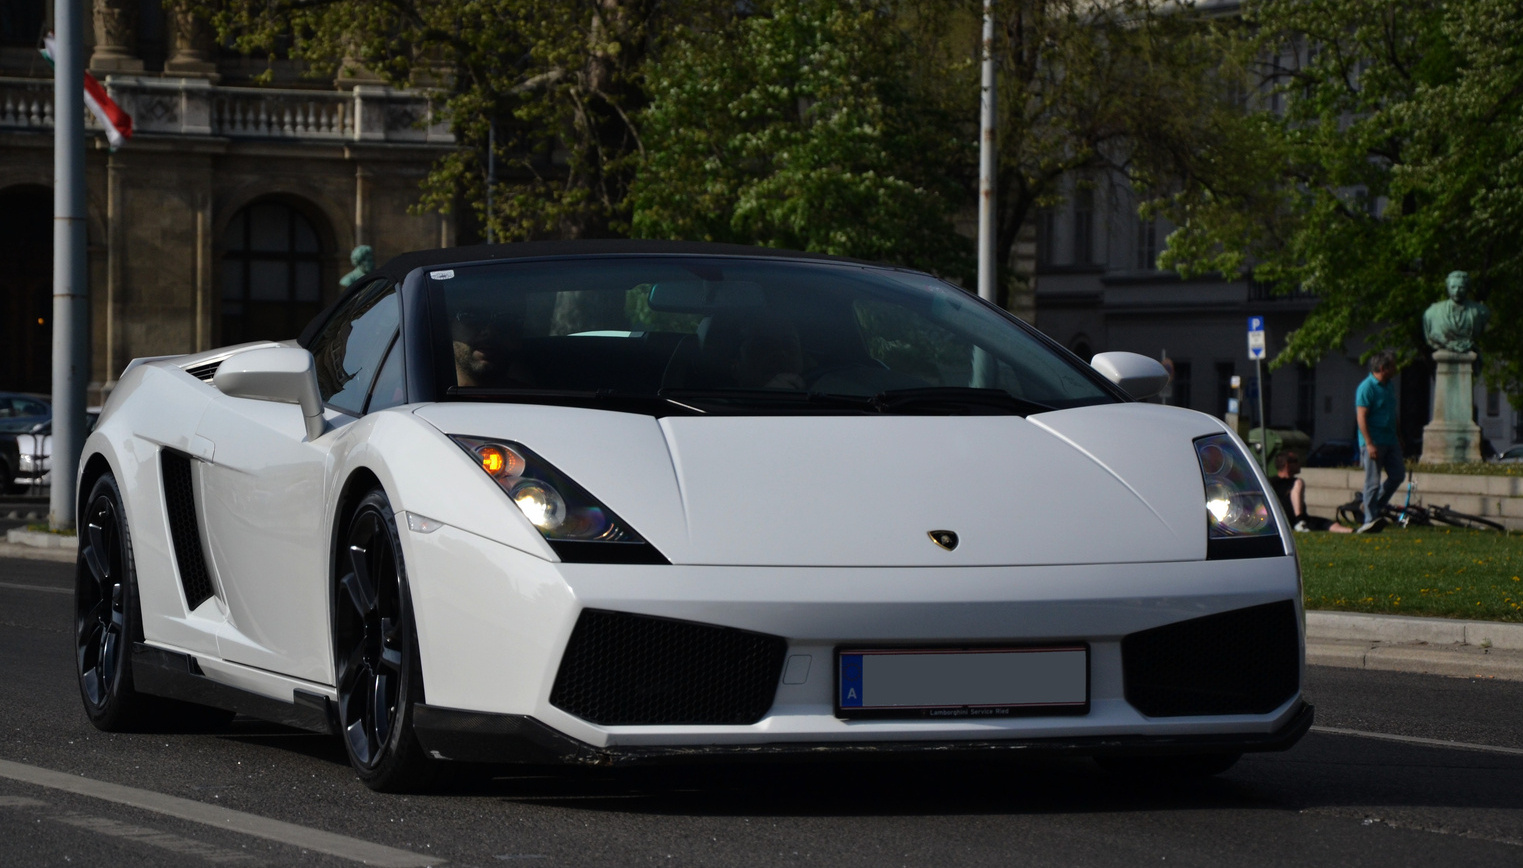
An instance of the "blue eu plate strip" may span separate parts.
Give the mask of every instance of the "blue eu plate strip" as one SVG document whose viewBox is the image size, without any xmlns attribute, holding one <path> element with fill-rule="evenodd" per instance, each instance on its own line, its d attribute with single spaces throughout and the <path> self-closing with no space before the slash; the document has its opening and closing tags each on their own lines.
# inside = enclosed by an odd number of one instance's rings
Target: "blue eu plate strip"
<svg viewBox="0 0 1523 868">
<path fill-rule="evenodd" d="M 843 654 L 839 656 L 840 678 L 840 708 L 853 708 L 862 707 L 863 690 L 862 677 L 863 671 L 861 654 Z"/>
</svg>

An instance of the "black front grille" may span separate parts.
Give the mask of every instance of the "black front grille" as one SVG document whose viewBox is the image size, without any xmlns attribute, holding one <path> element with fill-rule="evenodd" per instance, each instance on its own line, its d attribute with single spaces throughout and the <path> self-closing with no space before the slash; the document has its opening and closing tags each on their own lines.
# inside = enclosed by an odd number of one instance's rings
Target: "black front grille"
<svg viewBox="0 0 1523 868">
<path fill-rule="evenodd" d="M 201 545 L 189 456 L 163 449 L 161 459 L 166 509 L 177 568 L 181 579 L 189 610 L 193 610 L 212 596 L 213 592 Z"/>
<path fill-rule="evenodd" d="M 764 717 L 773 702 L 786 650 L 785 639 L 736 629 L 668 619 L 587 609 L 580 617 L 568 645 L 550 698 L 553 705 L 590 722 L 606 725 L 699 724 L 751 724 Z"/>
<path fill-rule="evenodd" d="M 1125 695 L 1128 702 L 1144 714 L 1153 717 L 1268 713 L 1292 698 L 1299 686 L 1301 656 L 1294 603 L 1287 600 L 1184 621 L 1130 634 L 1122 642 Z"/>
</svg>

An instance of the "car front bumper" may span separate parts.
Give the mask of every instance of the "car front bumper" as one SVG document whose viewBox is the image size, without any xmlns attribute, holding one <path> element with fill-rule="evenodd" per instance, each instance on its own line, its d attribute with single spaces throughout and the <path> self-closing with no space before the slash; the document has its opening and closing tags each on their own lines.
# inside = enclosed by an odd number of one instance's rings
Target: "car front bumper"
<svg viewBox="0 0 1523 868">
<path fill-rule="evenodd" d="M 1298 691 L 1267 713 L 1148 717 L 1127 701 L 1123 676 L 1122 638 L 1156 627 L 1265 604 L 1292 602 L 1296 618 L 1296 649 L 1304 649 L 1299 576 L 1294 557 L 1168 563 L 954 568 L 777 568 L 552 563 L 448 526 L 429 534 L 403 533 L 422 656 L 426 696 L 416 724 L 425 743 L 444 756 L 514 755 L 526 744 L 540 745 L 528 754 L 603 760 L 716 753 L 802 753 L 1004 747 L 1089 753 L 1155 750 L 1261 750 L 1289 746 L 1309 727 L 1310 713 Z M 600 725 L 568 713 L 550 702 L 552 690 L 577 618 L 588 608 L 740 629 L 785 638 L 788 658 L 807 657 L 807 677 L 778 684 L 771 710 L 752 724 Z M 881 642 L 928 647 L 982 643 L 1054 644 L 1075 642 L 1089 647 L 1089 706 L 1086 714 L 967 719 L 845 720 L 835 714 L 835 648 Z M 500 743 L 497 754 L 479 744 Z"/>
</svg>

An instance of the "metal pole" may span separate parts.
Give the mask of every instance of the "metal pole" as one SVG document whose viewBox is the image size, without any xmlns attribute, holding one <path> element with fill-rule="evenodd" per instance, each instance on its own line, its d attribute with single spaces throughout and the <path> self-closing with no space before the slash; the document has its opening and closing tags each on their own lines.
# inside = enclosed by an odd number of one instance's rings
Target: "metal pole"
<svg viewBox="0 0 1523 868">
<path fill-rule="evenodd" d="M 978 243 L 978 295 L 991 303 L 997 303 L 997 273 L 995 249 L 996 216 L 995 207 L 995 182 L 997 169 L 995 131 L 996 122 L 993 0 L 984 0 L 982 55 L 979 228 Z M 981 346 L 975 346 L 973 354 L 971 386 L 978 388 L 994 388 L 997 384 L 997 373 L 994 357 Z"/>
<path fill-rule="evenodd" d="M 52 383 L 52 444 L 49 524 L 55 531 L 76 526 L 76 475 L 85 436 L 85 391 L 88 373 L 88 291 L 86 267 L 86 216 L 84 102 L 83 18 L 80 0 L 57 0 L 55 12 L 55 91 L 54 96 L 55 164 Z"/>
<path fill-rule="evenodd" d="M 1266 435 L 1267 422 L 1264 411 L 1264 391 L 1262 377 L 1262 358 L 1255 358 L 1258 412 L 1259 417 L 1260 449 L 1260 456 L 1261 464 L 1267 471 L 1269 467 L 1268 456 L 1269 450 Z"/>
<path fill-rule="evenodd" d="M 996 71 L 994 51 L 994 0 L 984 0 L 982 55 L 979 224 L 978 247 L 978 291 L 980 298 L 997 303 L 996 232 L 995 188 L 997 171 L 996 130 Z"/>
<path fill-rule="evenodd" d="M 486 196 L 486 235 L 488 244 L 494 243 L 494 235 L 492 219 L 494 190 L 496 177 L 495 172 L 495 118 L 489 122 L 489 139 L 487 185 Z"/>
</svg>

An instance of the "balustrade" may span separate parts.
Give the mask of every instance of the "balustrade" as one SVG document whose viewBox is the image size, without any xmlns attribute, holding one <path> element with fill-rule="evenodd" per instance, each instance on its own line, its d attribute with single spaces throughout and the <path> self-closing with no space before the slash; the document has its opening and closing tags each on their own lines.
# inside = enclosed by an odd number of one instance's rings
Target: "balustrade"
<svg viewBox="0 0 1523 868">
<path fill-rule="evenodd" d="M 374 86 L 358 87 L 349 92 L 213 86 L 202 77 L 112 76 L 105 82 L 109 93 L 133 118 L 137 133 L 320 142 L 371 141 L 449 145 L 455 141 L 446 124 L 439 121 L 433 101 L 427 94 Z M 50 79 L 0 78 L 0 129 L 43 130 L 53 126 L 53 85 Z M 98 129 L 98 122 L 87 112 L 87 126 Z"/>
</svg>

